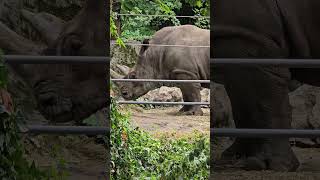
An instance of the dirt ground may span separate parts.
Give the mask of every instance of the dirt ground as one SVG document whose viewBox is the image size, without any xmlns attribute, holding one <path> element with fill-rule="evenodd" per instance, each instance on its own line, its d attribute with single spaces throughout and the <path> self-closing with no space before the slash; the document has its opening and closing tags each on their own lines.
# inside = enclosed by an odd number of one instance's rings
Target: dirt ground
<svg viewBox="0 0 320 180">
<path fill-rule="evenodd" d="M 30 161 L 35 161 L 36 165 L 42 169 L 50 169 L 51 167 L 56 168 L 63 173 L 68 173 L 65 179 L 72 180 L 106 180 L 106 149 L 102 145 L 95 143 L 95 138 L 90 138 L 86 136 L 67 136 L 45 135 L 41 135 L 39 136 L 31 136 L 25 137 L 24 143 L 26 147 L 27 151 L 27 157 Z"/>
<path fill-rule="evenodd" d="M 222 171 L 221 168 L 217 168 L 217 170 L 213 170 L 213 173 L 211 173 L 210 179 L 219 180 L 320 180 L 320 149 L 314 148 L 305 148 L 293 147 L 294 151 L 296 154 L 301 164 L 297 172 L 291 172 L 287 173 L 271 171 L 247 171 L 234 168 L 224 168 Z M 218 153 L 222 152 L 222 149 L 217 149 L 216 152 Z M 212 167 L 215 168 L 217 167 Z"/>
<path fill-rule="evenodd" d="M 176 115 L 180 107 L 162 107 L 164 108 L 159 108 L 147 110 L 144 110 L 140 108 L 133 110 L 132 117 L 131 115 L 132 121 L 134 126 L 140 127 L 140 128 L 149 132 L 156 137 L 160 135 L 165 134 L 175 133 L 174 137 L 187 136 L 191 134 L 196 130 L 203 133 L 209 134 L 210 130 L 210 112 L 209 108 L 202 108 L 204 115 L 202 116 L 190 116 Z"/>
<path fill-rule="evenodd" d="M 57 166 L 59 159 L 63 159 L 62 168 L 71 175 L 66 179 L 85 180 L 89 179 L 95 180 L 106 179 L 105 169 L 106 167 L 106 151 L 103 146 L 95 143 L 95 139 L 84 136 L 46 136 L 33 136 L 27 138 L 28 158 L 35 161 L 40 167 L 47 168 L 53 165 Z M 195 130 L 209 134 L 210 130 L 210 117 L 208 108 L 203 108 L 204 116 L 177 116 L 178 107 L 173 107 L 159 108 L 147 110 L 136 107 L 132 109 L 132 121 L 133 125 L 145 130 L 149 132 L 156 137 L 165 134 L 170 134 L 174 133 L 173 137 L 188 136 Z M 320 180 L 320 149 L 314 148 L 304 148 L 294 147 L 294 150 L 297 155 L 301 165 L 297 172 L 283 173 L 268 171 L 246 171 L 232 168 L 218 169 L 214 169 L 209 179 L 220 180 Z M 217 156 L 229 145 L 225 143 L 224 145 L 211 150 Z"/>
<path fill-rule="evenodd" d="M 247 171 L 229 167 L 230 168 L 218 167 L 220 168 L 213 167 L 213 171 L 212 169 L 210 179 L 219 180 L 320 180 L 320 148 L 306 148 L 292 147 L 297 156 L 301 164 L 297 172 L 291 172 L 287 173 L 271 171 Z M 211 150 L 214 155 L 213 159 L 216 159 L 226 147 L 228 147 L 229 143 L 225 143 L 221 146 L 211 146 Z"/>
</svg>

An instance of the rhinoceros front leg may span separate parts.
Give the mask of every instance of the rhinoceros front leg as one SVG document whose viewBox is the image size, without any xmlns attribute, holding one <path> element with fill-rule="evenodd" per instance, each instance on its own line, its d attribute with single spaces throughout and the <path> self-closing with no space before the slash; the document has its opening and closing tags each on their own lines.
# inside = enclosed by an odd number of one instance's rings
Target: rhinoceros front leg
<svg viewBox="0 0 320 180">
<path fill-rule="evenodd" d="M 273 129 L 291 128 L 291 112 L 289 107 L 288 88 L 288 74 L 285 69 L 275 68 L 230 68 L 226 71 L 225 86 L 231 101 L 235 123 L 237 128 L 275 128 Z M 272 139 L 262 138 L 237 138 L 233 145 L 224 152 L 224 157 L 229 157 L 238 153 L 243 157 L 242 165 L 247 169 L 252 170 L 262 170 L 269 169 L 279 171 L 291 171 L 296 170 L 299 165 L 299 163 L 290 146 L 288 138 L 276 138 Z"/>
<path fill-rule="evenodd" d="M 199 102 L 201 101 L 201 97 L 200 93 L 201 87 L 200 83 L 182 83 L 177 86 L 181 89 L 184 102 Z M 180 109 L 178 114 L 183 115 L 203 115 L 203 112 L 200 105 L 185 105 Z M 189 80 L 194 79 L 193 76 L 190 75 L 186 73 L 176 73 L 174 78 L 176 79 L 183 80 Z"/>
</svg>

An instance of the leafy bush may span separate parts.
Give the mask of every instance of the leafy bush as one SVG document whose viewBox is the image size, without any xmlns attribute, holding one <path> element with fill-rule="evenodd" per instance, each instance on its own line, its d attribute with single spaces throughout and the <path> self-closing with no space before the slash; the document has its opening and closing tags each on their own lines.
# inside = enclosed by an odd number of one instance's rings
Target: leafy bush
<svg viewBox="0 0 320 180">
<path fill-rule="evenodd" d="M 137 128 L 133 128 L 130 123 L 129 115 L 125 115 L 119 112 L 119 109 L 112 100 L 110 115 L 112 127 L 111 132 L 111 179 L 128 179 L 128 177 L 132 177 L 132 179 L 208 179 L 209 173 L 209 138 L 202 134 L 195 132 L 194 137 L 190 138 L 170 139 L 163 137 L 159 139 L 151 137 L 151 135 Z"/>
<path fill-rule="evenodd" d="M 121 37 L 125 39 L 129 39 L 142 40 L 147 37 L 149 37 L 155 33 L 158 29 L 161 24 L 167 24 L 180 25 L 179 21 L 174 17 L 157 17 L 135 16 L 121 16 L 122 28 L 122 32 Z M 174 9 L 179 9 L 181 6 L 181 2 L 178 0 L 157 0 L 153 1 L 131 0 L 121 0 L 121 13 L 132 14 L 144 14 L 155 15 L 160 14 L 171 15 L 175 15 Z"/>
<path fill-rule="evenodd" d="M 149 1 L 141 0 L 120 0 L 121 4 L 121 13 L 128 14 L 138 14 L 161 15 L 170 15 L 175 16 L 181 9 L 184 5 L 188 5 L 191 9 L 192 14 L 187 15 L 209 16 L 210 12 L 210 1 L 206 0 L 147 0 Z M 122 33 L 121 36 L 114 33 L 113 37 L 121 38 L 124 40 L 142 40 L 151 37 L 155 32 L 163 27 L 168 26 L 179 25 L 181 24 L 180 19 L 175 17 L 143 16 L 124 16 L 118 17 L 115 12 L 111 12 L 112 16 L 111 21 L 111 31 L 114 32 L 114 22 L 117 18 L 121 18 L 121 29 Z M 205 18 L 193 18 L 192 21 L 187 21 L 201 28 L 210 29 L 210 23 L 209 19 Z M 180 15 L 186 15 L 185 13 Z M 122 44 L 119 41 L 118 44 Z"/>
</svg>

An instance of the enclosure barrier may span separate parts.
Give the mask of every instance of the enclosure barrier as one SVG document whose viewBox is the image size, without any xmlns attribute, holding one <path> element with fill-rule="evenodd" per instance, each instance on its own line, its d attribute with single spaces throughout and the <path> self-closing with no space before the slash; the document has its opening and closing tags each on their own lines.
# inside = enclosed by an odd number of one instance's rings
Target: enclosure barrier
<svg viewBox="0 0 320 180">
<path fill-rule="evenodd" d="M 155 82 L 172 83 L 210 83 L 210 80 L 173 80 L 157 79 L 111 79 L 111 81 L 116 82 Z"/>
<path fill-rule="evenodd" d="M 314 130 L 292 129 L 249 129 L 227 128 L 210 128 L 210 134 L 213 138 L 214 136 L 221 137 L 234 137 L 257 138 L 281 138 L 279 137 L 287 138 L 291 137 L 300 138 L 313 138 L 320 137 L 320 130 Z M 217 66 L 232 66 L 241 67 L 246 66 L 244 67 L 261 66 L 271 66 L 297 68 L 320 68 L 320 59 L 270 59 L 264 58 L 266 59 L 240 58 L 210 58 L 210 65 Z"/>
<path fill-rule="evenodd" d="M 42 56 L 22 55 L 5 55 L 3 56 L 2 56 L 5 63 L 12 64 L 74 64 L 74 63 L 78 64 L 82 63 L 89 64 L 105 64 L 110 62 L 110 57 L 94 56 Z"/>
<path fill-rule="evenodd" d="M 291 138 L 289 137 L 296 138 L 315 138 L 320 137 L 320 130 L 312 130 L 292 129 L 248 129 L 228 128 L 210 128 L 210 133 L 211 137 L 232 137 L 253 138 Z"/>
<path fill-rule="evenodd" d="M 280 67 L 301 68 L 320 68 L 320 59 L 255 59 L 235 58 L 211 58 L 210 60 L 210 64 L 217 66 L 238 66 L 236 67 L 243 66 L 249 67 L 252 66 L 275 66 Z"/>
<path fill-rule="evenodd" d="M 151 46 L 158 47 L 175 47 L 190 48 L 210 48 L 210 46 L 204 46 L 200 45 L 202 46 L 198 45 L 200 46 L 192 45 L 194 46 L 184 45 L 177 45 L 171 44 L 173 45 L 163 44 L 147 44 L 131 43 L 125 43 L 125 45 L 136 46 L 146 46 L 153 47 Z M 117 45 L 119 43 L 112 42 L 109 44 L 113 45 Z"/>
<path fill-rule="evenodd" d="M 133 14 L 119 13 L 115 13 L 116 16 L 136 16 L 151 17 L 169 17 L 184 18 L 203 18 L 210 19 L 210 16 L 195 16 L 179 15 L 158 15 L 142 14 Z"/>
<path fill-rule="evenodd" d="M 283 129 L 240 129 L 232 128 L 234 129 L 222 128 L 210 128 L 210 134 L 213 136 L 244 137 L 316 137 L 320 137 L 320 130 L 305 130 Z M 210 64 L 216 65 L 231 66 L 237 65 L 242 66 L 276 66 L 289 67 L 312 68 L 320 68 L 320 59 L 247 59 L 215 58 L 210 58 Z M 104 64 L 110 62 L 110 57 L 75 56 L 35 56 L 13 55 L 4 55 L 3 58 L 6 63 L 13 64 L 41 64 L 86 63 L 94 64 L 95 63 Z M 87 134 L 91 135 L 106 134 L 110 132 L 109 128 L 103 127 L 79 126 L 37 126 L 31 125 L 25 127 L 25 130 L 21 130 L 22 133 L 42 133 L 73 134 Z M 145 82 L 167 82 L 171 81 L 177 83 L 185 83 L 188 81 L 191 83 L 208 83 L 211 81 L 205 80 L 145 80 L 141 80 Z M 132 80 L 128 79 L 123 80 L 117 79 L 112 79 L 116 81 L 138 81 L 142 79 L 136 79 Z M 194 103 L 202 103 L 200 102 L 191 102 Z M 147 102 L 151 104 L 153 102 Z"/>
<path fill-rule="evenodd" d="M 54 126 L 34 125 L 29 125 L 24 127 L 22 127 L 20 132 L 22 133 L 37 134 L 58 134 L 62 135 L 67 134 L 77 134 L 96 135 L 109 135 L 110 131 L 110 129 L 106 127 L 83 126 Z"/>
<path fill-rule="evenodd" d="M 138 101 L 119 101 L 116 103 L 121 104 L 141 104 L 139 105 L 145 104 L 162 105 L 210 105 L 210 103 L 208 102 L 154 102 Z"/>
<path fill-rule="evenodd" d="M 111 81 L 116 82 L 150 82 L 175 83 L 210 83 L 210 80 L 178 80 L 160 79 L 111 79 Z M 157 102 L 135 101 L 117 101 L 118 104 L 140 104 L 140 105 L 144 104 L 163 105 L 210 105 L 210 103 L 208 102 Z"/>
</svg>

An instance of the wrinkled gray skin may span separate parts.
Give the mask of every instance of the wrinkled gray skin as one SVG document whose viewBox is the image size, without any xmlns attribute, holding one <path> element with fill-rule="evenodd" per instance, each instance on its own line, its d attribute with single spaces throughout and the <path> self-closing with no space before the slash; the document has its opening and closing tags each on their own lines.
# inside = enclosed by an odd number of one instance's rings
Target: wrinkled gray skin
<svg viewBox="0 0 320 180">
<path fill-rule="evenodd" d="M 157 79 L 200 80 L 208 80 L 210 76 L 209 69 L 209 48 L 202 48 L 198 47 L 194 48 L 183 47 L 143 46 L 142 47 L 139 54 L 139 57 L 133 69 L 125 78 L 134 79 Z M 143 44 L 181 45 L 194 46 L 210 46 L 210 34 L 209 30 L 205 30 L 191 25 L 181 25 L 183 26 L 170 27 L 166 27 L 156 32 L 151 40 L 144 40 Z M 129 100 L 137 98 L 156 88 L 161 87 L 162 83 L 142 82 L 123 82 L 121 83 L 117 83 L 120 88 L 122 96 L 126 99 Z M 191 83 L 178 83 L 174 86 L 181 88 L 184 102 L 200 102 L 201 100 L 200 92 L 201 86 L 204 87 L 209 88 L 209 84 Z M 203 115 L 200 105 L 185 105 L 180 111 L 181 114 L 190 115 Z"/>
<path fill-rule="evenodd" d="M 320 41 L 320 24 L 313 20 L 320 18 L 319 10 L 320 2 L 316 0 L 302 1 L 282 0 L 278 1 L 270 0 L 219 0 L 213 2 L 214 11 L 212 15 L 214 22 L 211 40 L 214 44 L 211 49 L 211 56 L 218 58 L 320 58 Z M 231 101 L 236 128 L 291 128 L 291 112 L 288 95 L 290 79 L 294 79 L 313 85 L 320 85 L 320 70 L 314 69 L 267 67 L 213 67 L 211 77 L 214 81 L 224 84 Z M 223 153 L 221 162 L 237 163 L 250 170 L 264 170 L 269 169 L 279 171 L 294 171 L 299 167 L 299 163 L 290 146 L 288 138 L 263 139 L 251 138 L 237 138 L 233 144 Z"/>
<path fill-rule="evenodd" d="M 106 65 L 98 64 L 54 64 L 32 65 L 13 65 L 12 67 L 24 77 L 34 89 L 34 93 L 38 102 L 41 113 L 48 119 L 54 122 L 76 121 L 80 121 L 102 108 L 107 106 L 108 102 L 108 87 L 107 76 L 108 64 L 106 61 Z M 66 23 L 50 17 L 48 22 L 48 15 L 34 15 L 23 10 L 22 15 L 30 21 L 39 31 L 45 39 L 49 48 L 38 48 L 43 46 L 35 45 L 19 36 L 9 30 L 12 43 L 5 39 L 1 42 L 5 45 L 11 43 L 13 48 L 11 50 L 12 54 L 28 54 L 28 52 L 32 52 L 31 54 L 70 56 L 106 56 L 108 53 L 108 33 L 106 13 L 107 6 L 105 0 L 88 0 L 83 9 L 70 21 Z M 18 51 L 22 46 L 26 51 Z M 25 40 L 28 43 L 22 44 Z M 47 27 L 51 23 L 52 27 Z M 49 32 L 53 35 L 45 34 Z M 44 21 L 47 23 L 40 23 Z"/>
</svg>

